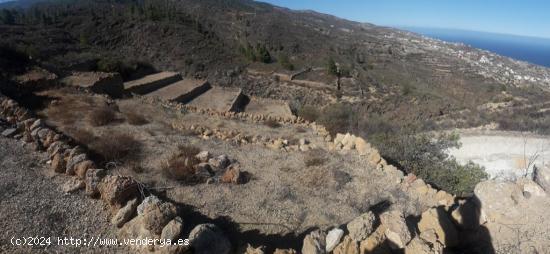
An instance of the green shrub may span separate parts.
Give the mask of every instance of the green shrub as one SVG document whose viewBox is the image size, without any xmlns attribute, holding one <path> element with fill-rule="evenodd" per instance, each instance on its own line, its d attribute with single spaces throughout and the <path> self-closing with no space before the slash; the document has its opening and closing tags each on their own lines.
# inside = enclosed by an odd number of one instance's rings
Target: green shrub
<svg viewBox="0 0 550 254">
<path fill-rule="evenodd" d="M 336 65 L 335 60 L 334 62 L 333 58 L 329 58 L 327 61 L 326 65 L 327 73 L 331 75 L 337 76 L 339 74 L 338 71 L 338 67 Z"/>
<path fill-rule="evenodd" d="M 272 61 L 271 56 L 268 50 L 265 45 L 261 44 L 257 44 L 256 49 L 259 62 L 260 61 L 264 63 L 269 63 Z"/>
<path fill-rule="evenodd" d="M 287 55 L 283 54 L 282 54 L 280 55 L 279 56 L 278 61 L 282 68 L 289 70 L 294 70 L 295 68 L 295 67 L 290 61 Z"/>
<path fill-rule="evenodd" d="M 472 193 L 476 184 L 486 179 L 487 175 L 482 167 L 471 162 L 465 165 L 461 165 L 451 156 L 445 152 L 450 148 L 460 147 L 459 136 L 455 134 L 441 134 L 438 136 L 431 134 L 417 134 L 411 130 L 403 129 L 399 132 L 374 135 L 369 139 L 379 150 L 384 158 L 403 169 L 405 172 L 414 174 L 433 186 L 459 196 L 466 196 Z"/>
<path fill-rule="evenodd" d="M 304 105 L 297 109 L 297 115 L 308 121 L 312 122 L 317 120 L 318 119 L 320 114 L 319 110 L 315 107 L 314 106 Z"/>
<path fill-rule="evenodd" d="M 324 108 L 317 121 L 319 123 L 326 127 L 326 128 L 333 136 L 337 133 L 344 133 L 349 132 L 354 129 L 355 124 L 357 119 L 357 115 L 354 111 L 351 105 L 339 103 L 331 105 Z"/>
</svg>

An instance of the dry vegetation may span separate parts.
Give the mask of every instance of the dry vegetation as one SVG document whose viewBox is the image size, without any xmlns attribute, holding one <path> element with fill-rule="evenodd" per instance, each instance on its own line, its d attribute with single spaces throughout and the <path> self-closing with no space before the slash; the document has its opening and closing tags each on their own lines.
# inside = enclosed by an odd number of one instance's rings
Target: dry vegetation
<svg viewBox="0 0 550 254">
<path fill-rule="evenodd" d="M 264 121 L 264 124 L 267 126 L 271 128 L 277 128 L 281 127 L 281 124 L 279 122 L 272 119 L 271 119 Z"/>
<path fill-rule="evenodd" d="M 116 114 L 114 110 L 108 107 L 102 107 L 100 108 L 94 109 L 88 116 L 88 121 L 90 125 L 95 126 L 104 126 L 109 124 L 115 120 L 116 118 Z"/>
<path fill-rule="evenodd" d="M 132 135 L 118 132 L 106 134 L 97 138 L 92 142 L 88 146 L 90 149 L 103 158 L 105 162 L 123 162 L 130 159 L 135 159 L 139 158 L 140 153 L 142 149 L 142 143 L 135 139 Z"/>
<path fill-rule="evenodd" d="M 170 156 L 163 164 L 162 169 L 163 174 L 168 178 L 188 183 L 196 183 L 201 179 L 197 179 L 195 175 L 196 169 L 193 167 L 200 162 L 195 156 L 201 151 L 197 147 L 189 146 L 179 146 L 177 151 Z"/>
<path fill-rule="evenodd" d="M 128 123 L 132 125 L 144 125 L 149 123 L 149 121 L 142 115 L 135 112 L 126 112 L 125 115 L 125 117 Z"/>
<path fill-rule="evenodd" d="M 320 166 L 326 163 L 327 160 L 325 156 L 325 153 L 320 150 L 313 150 L 305 154 L 304 161 L 305 166 L 308 167 Z"/>
</svg>

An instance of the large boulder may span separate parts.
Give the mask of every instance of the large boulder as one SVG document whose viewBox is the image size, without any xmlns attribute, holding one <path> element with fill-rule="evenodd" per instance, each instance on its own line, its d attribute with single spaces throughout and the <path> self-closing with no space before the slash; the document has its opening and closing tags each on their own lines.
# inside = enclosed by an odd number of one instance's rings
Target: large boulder
<svg viewBox="0 0 550 254">
<path fill-rule="evenodd" d="M 325 250 L 325 235 L 322 231 L 318 230 L 316 230 L 312 232 L 305 236 L 303 243 L 302 250 L 302 254 L 322 254 L 326 253 Z"/>
<path fill-rule="evenodd" d="M 350 237 L 355 241 L 361 241 L 367 238 L 374 230 L 374 225 L 376 218 L 374 214 L 370 211 L 354 219 L 346 225 L 349 232 Z"/>
<path fill-rule="evenodd" d="M 519 253 L 529 249 L 533 253 L 543 253 L 550 248 L 550 236 L 547 231 L 550 226 L 550 199 L 547 194 L 536 184 L 531 179 L 520 179 L 515 182 L 503 182 L 495 180 L 491 180 L 479 183 L 474 190 L 475 197 L 481 210 L 480 222 L 483 222 L 480 232 L 484 238 L 490 239 L 492 246 L 497 253 Z"/>
<path fill-rule="evenodd" d="M 441 207 L 437 207 L 435 208 L 431 208 L 423 213 L 422 213 L 420 221 L 418 222 L 418 226 L 420 233 L 430 230 L 434 230 L 437 237 L 437 241 L 443 244 L 447 247 L 455 247 L 458 243 L 458 233 L 454 225 L 447 215 L 445 210 Z"/>
<path fill-rule="evenodd" d="M 189 240 L 190 244 L 194 250 L 194 254 L 208 254 L 212 253 L 223 254 L 228 254 L 231 250 L 231 244 L 218 227 L 213 224 L 199 224 L 190 232 L 189 236 Z"/>
</svg>

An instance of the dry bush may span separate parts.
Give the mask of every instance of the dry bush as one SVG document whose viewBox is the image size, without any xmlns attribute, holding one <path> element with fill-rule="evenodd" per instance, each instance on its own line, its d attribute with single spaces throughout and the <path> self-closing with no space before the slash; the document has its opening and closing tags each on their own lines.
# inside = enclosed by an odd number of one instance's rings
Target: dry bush
<svg viewBox="0 0 550 254">
<path fill-rule="evenodd" d="M 93 151 L 99 155 L 107 162 L 118 162 L 127 160 L 133 158 L 133 159 L 138 158 L 142 147 L 142 143 L 137 140 L 132 136 L 128 134 L 124 133 L 115 133 L 111 134 L 106 134 L 96 139 L 90 146 Z"/>
<path fill-rule="evenodd" d="M 115 111 L 108 107 L 99 107 L 101 108 L 94 109 L 88 116 L 88 122 L 93 126 L 103 126 L 108 124 L 112 122 L 116 119 L 116 116 Z"/>
<path fill-rule="evenodd" d="M 87 145 L 88 145 L 95 141 L 96 137 L 93 133 L 89 131 L 84 129 L 74 128 L 70 128 L 67 130 L 67 134 L 74 140 L 80 144 Z"/>
<path fill-rule="evenodd" d="M 127 122 L 132 125 L 144 125 L 149 123 L 149 121 L 142 115 L 135 112 L 126 112 L 125 115 Z"/>
<path fill-rule="evenodd" d="M 327 161 L 325 157 L 324 158 L 324 153 L 323 153 L 319 151 L 311 151 L 306 154 L 305 153 L 304 162 L 306 166 L 307 167 L 311 167 L 324 165 L 326 162 Z"/>
<path fill-rule="evenodd" d="M 264 124 L 269 127 L 272 128 L 277 128 L 281 127 L 281 124 L 278 122 L 272 119 L 271 119 L 264 121 Z"/>
<path fill-rule="evenodd" d="M 165 176 L 169 178 L 190 183 L 198 182 L 200 180 L 195 177 L 195 169 L 193 166 L 201 162 L 194 156 L 200 152 L 200 149 L 193 146 L 179 146 L 178 151 L 173 154 L 163 163 L 162 167 L 162 171 Z"/>
<path fill-rule="evenodd" d="M 300 176 L 299 175 L 300 180 L 305 186 L 310 187 L 317 188 L 321 186 L 333 189 L 338 189 L 346 184 L 351 181 L 351 176 L 345 172 L 324 167 L 317 167 L 313 168 L 306 168 Z"/>
</svg>

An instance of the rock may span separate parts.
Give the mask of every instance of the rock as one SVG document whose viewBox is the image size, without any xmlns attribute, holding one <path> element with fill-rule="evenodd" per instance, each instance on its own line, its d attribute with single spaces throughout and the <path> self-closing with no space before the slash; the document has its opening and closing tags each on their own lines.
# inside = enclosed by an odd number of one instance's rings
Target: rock
<svg viewBox="0 0 550 254">
<path fill-rule="evenodd" d="M 17 132 L 17 129 L 13 128 L 9 128 L 5 130 L 0 134 L 5 137 L 10 137 L 14 136 Z"/>
<path fill-rule="evenodd" d="M 248 244 L 244 253 L 245 254 L 265 254 L 264 248 L 265 247 L 261 246 L 257 248 L 254 248 L 252 245 Z"/>
<path fill-rule="evenodd" d="M 380 215 L 380 219 L 382 224 L 384 225 L 386 229 L 384 233 L 388 241 L 389 246 L 393 249 L 401 249 L 405 247 L 407 243 L 411 240 L 411 234 L 406 223 L 405 218 L 402 212 L 397 210 L 391 210 L 393 211 L 386 212 Z"/>
<path fill-rule="evenodd" d="M 374 230 L 373 225 L 376 219 L 373 213 L 370 211 L 354 219 L 346 225 L 349 232 L 349 236 L 355 241 L 361 241 L 367 238 Z"/>
<path fill-rule="evenodd" d="M 447 215 L 445 210 L 441 206 L 436 208 L 432 208 L 422 213 L 420 221 L 418 222 L 418 226 L 420 233 L 429 230 L 434 230 L 438 238 L 438 241 L 442 243 L 447 247 L 455 247 L 458 243 L 458 233 L 454 225 Z"/>
<path fill-rule="evenodd" d="M 106 170 L 102 169 L 89 169 L 86 173 L 85 181 L 86 185 L 86 194 L 92 197 L 96 197 L 99 193 L 99 187 L 98 189 L 99 184 L 101 181 L 106 175 Z"/>
<path fill-rule="evenodd" d="M 161 202 L 159 203 L 155 203 L 148 205 L 144 207 L 141 215 L 143 218 L 144 228 L 151 231 L 155 234 L 160 235 L 163 229 L 167 224 L 169 222 L 177 215 L 176 207 L 172 203 L 166 202 Z"/>
<path fill-rule="evenodd" d="M 434 253 L 442 253 L 442 247 L 440 243 L 430 244 L 426 242 L 418 237 L 415 237 L 406 247 L 404 251 L 405 254 L 413 254 Z"/>
<path fill-rule="evenodd" d="M 544 197 L 547 195 L 544 189 L 538 184 L 532 180 L 523 178 L 517 180 L 517 184 L 523 189 L 523 192 L 524 196 L 529 195 L 529 196 Z"/>
<path fill-rule="evenodd" d="M 231 245 L 228 239 L 226 238 L 221 230 L 213 224 L 199 224 L 190 232 L 189 237 L 190 244 L 195 250 L 194 254 L 208 254 L 212 253 L 223 254 L 228 254 L 231 249 Z"/>
<path fill-rule="evenodd" d="M 75 166 L 75 172 L 76 176 L 80 179 L 84 179 L 88 170 L 88 169 L 93 168 L 95 167 L 93 162 L 90 160 L 86 160 L 79 163 Z"/>
<path fill-rule="evenodd" d="M 282 140 L 280 139 L 276 139 L 278 140 L 273 141 L 273 143 L 268 146 L 273 149 L 278 150 L 282 149 L 284 146 L 284 144 Z"/>
<path fill-rule="evenodd" d="M 66 166 L 66 171 L 64 172 L 68 175 L 75 175 L 75 166 L 80 163 L 86 160 L 87 160 L 87 155 L 83 153 L 73 156 L 69 156 L 69 159 Z"/>
<path fill-rule="evenodd" d="M 525 223 L 524 218 L 525 213 L 519 203 L 524 203 L 525 197 L 524 197 L 522 188 L 517 184 L 510 182 L 501 182 L 494 180 L 488 180 L 480 183 L 476 185 L 474 192 L 481 208 L 480 225 L 487 221 L 507 224 L 511 221 L 519 223 Z"/>
<path fill-rule="evenodd" d="M 349 235 L 344 237 L 343 241 L 338 245 L 336 247 L 333 251 L 334 254 L 359 254 L 359 246 L 357 242 L 351 239 Z"/>
<path fill-rule="evenodd" d="M 325 235 L 322 231 L 318 230 L 316 230 L 312 232 L 305 236 L 303 243 L 302 250 L 301 254 L 322 254 L 326 253 L 325 250 L 326 249 L 325 244 Z"/>
<path fill-rule="evenodd" d="M 206 163 L 200 163 L 194 166 L 195 172 L 196 173 L 194 173 L 199 182 L 204 182 L 212 176 L 210 164 Z"/>
<path fill-rule="evenodd" d="M 389 247 L 387 243 L 387 239 L 385 236 L 386 228 L 384 224 L 380 224 L 376 229 L 368 238 L 360 242 L 359 249 L 360 253 L 392 253 L 392 251 Z"/>
<path fill-rule="evenodd" d="M 308 145 L 300 145 L 299 148 L 300 151 L 305 152 L 311 150 L 310 146 Z"/>
<path fill-rule="evenodd" d="M 381 156 L 377 150 L 373 150 L 368 156 L 368 162 L 374 165 L 375 165 L 381 162 L 382 161 L 382 157 Z"/>
<path fill-rule="evenodd" d="M 162 230 L 161 235 L 161 239 L 169 239 L 172 241 L 178 239 L 182 232 L 183 228 L 183 222 L 181 218 L 180 217 L 176 217 L 170 221 Z"/>
<path fill-rule="evenodd" d="M 275 254 L 297 254 L 297 252 L 293 249 L 278 249 L 278 248 L 272 253 Z"/>
<path fill-rule="evenodd" d="M 545 191 L 550 193 L 550 166 L 544 166 L 540 167 L 535 167 L 535 169 L 533 173 L 533 180 L 541 187 L 545 190 Z"/>
<path fill-rule="evenodd" d="M 157 197 L 153 195 L 149 195 L 151 196 L 148 196 L 138 205 L 137 210 L 138 215 L 142 215 L 147 207 L 150 206 L 155 205 L 159 205 L 162 201 Z"/>
<path fill-rule="evenodd" d="M 119 209 L 115 215 L 111 220 L 111 223 L 116 226 L 120 228 L 134 216 L 136 212 L 136 208 L 138 204 L 138 200 L 139 199 L 135 198 L 125 203 L 127 204 L 120 209 Z"/>
<path fill-rule="evenodd" d="M 144 228 L 143 219 L 145 219 L 141 216 L 136 216 L 128 222 L 123 225 L 118 232 L 119 239 L 152 239 L 160 237 Z M 137 245 L 133 245 L 129 247 L 139 249 L 139 253 L 147 253 L 144 251 L 148 250 L 151 251 L 153 248 L 153 246 Z"/>
<path fill-rule="evenodd" d="M 343 230 L 338 228 L 333 228 L 335 229 L 330 230 L 327 235 L 326 238 L 326 242 L 325 246 L 326 252 L 331 252 L 340 242 L 344 234 L 344 232 Z"/>
<path fill-rule="evenodd" d="M 226 168 L 229 164 L 230 162 L 227 155 L 221 155 L 217 157 L 209 159 L 208 162 L 210 165 L 214 170 L 222 170 Z"/>
<path fill-rule="evenodd" d="M 348 133 L 344 136 L 344 137 L 341 142 L 344 147 L 344 149 L 354 149 L 355 147 L 355 141 L 356 137 L 355 136 Z"/>
<path fill-rule="evenodd" d="M 40 119 L 36 120 L 32 123 L 32 124 L 29 129 L 32 131 L 40 127 L 43 127 L 44 125 L 42 120 Z"/>
<path fill-rule="evenodd" d="M 129 200 L 134 198 L 138 196 L 139 192 L 138 186 L 137 182 L 133 179 L 129 177 L 119 176 L 114 176 L 110 175 L 103 178 L 98 187 L 102 200 L 111 207 L 112 211 L 115 211 L 122 207 Z"/>
<path fill-rule="evenodd" d="M 199 161 L 203 163 L 208 162 L 208 159 L 209 161 L 211 155 L 210 154 L 208 151 L 202 151 L 196 155 L 196 158 L 200 160 Z"/>
<path fill-rule="evenodd" d="M 337 133 L 335 138 L 334 139 L 334 144 L 341 144 L 343 139 L 344 139 L 345 135 L 338 133 Z"/>
<path fill-rule="evenodd" d="M 240 168 L 238 165 L 232 164 L 225 172 L 222 177 L 221 180 L 222 184 L 223 183 L 241 184 L 244 183 L 244 177 L 240 170 Z"/>
<path fill-rule="evenodd" d="M 84 188 L 85 186 L 85 185 L 84 181 L 74 178 L 70 178 L 68 181 L 63 184 L 62 188 L 63 192 L 68 193 L 72 193 Z"/>
<path fill-rule="evenodd" d="M 360 155 L 366 155 L 370 153 L 372 149 L 372 148 L 369 143 L 368 143 L 362 138 L 359 137 L 355 139 L 355 145 L 356 149 Z"/>
<path fill-rule="evenodd" d="M 299 141 L 299 145 L 301 146 L 309 144 L 309 141 L 308 140 L 304 138 L 300 138 Z"/>
<path fill-rule="evenodd" d="M 64 173 L 66 169 L 64 157 L 61 153 L 56 153 L 52 159 L 51 167 L 54 172 L 59 173 Z"/>
</svg>

